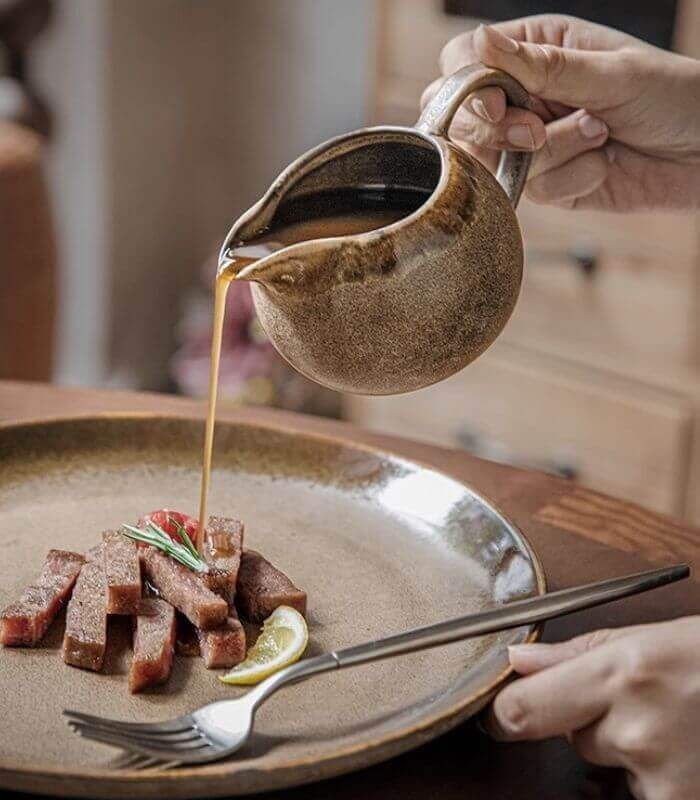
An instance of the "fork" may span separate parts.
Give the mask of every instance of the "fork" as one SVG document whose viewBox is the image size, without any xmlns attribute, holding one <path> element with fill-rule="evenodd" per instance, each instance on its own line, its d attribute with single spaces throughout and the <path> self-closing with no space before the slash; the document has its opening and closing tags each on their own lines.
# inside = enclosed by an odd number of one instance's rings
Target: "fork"
<svg viewBox="0 0 700 800">
<path fill-rule="evenodd" d="M 512 602 L 494 609 L 411 630 L 385 638 L 327 653 L 295 663 L 272 675 L 241 697 L 213 702 L 189 714 L 159 723 L 135 723 L 104 718 L 70 710 L 64 710 L 69 726 L 83 737 L 120 748 L 156 762 L 167 762 L 169 766 L 202 764 L 222 759 L 238 751 L 251 735 L 256 711 L 265 700 L 285 685 L 325 672 L 425 649 L 476 636 L 538 623 L 659 587 L 689 577 L 689 567 L 683 564 L 589 584 Z"/>
</svg>

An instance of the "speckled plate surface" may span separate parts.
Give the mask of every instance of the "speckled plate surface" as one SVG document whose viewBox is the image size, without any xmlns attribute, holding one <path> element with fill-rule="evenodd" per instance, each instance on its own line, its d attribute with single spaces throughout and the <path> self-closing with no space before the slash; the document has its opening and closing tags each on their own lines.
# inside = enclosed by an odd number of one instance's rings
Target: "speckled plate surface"
<svg viewBox="0 0 700 800">
<path fill-rule="evenodd" d="M 534 636 L 534 629 L 524 628 L 318 677 L 279 692 L 260 710 L 252 742 L 232 760 L 194 769 L 142 772 L 116 768 L 118 751 L 85 741 L 70 732 L 60 716 L 64 707 L 133 720 L 159 720 L 243 690 L 222 685 L 196 658 L 177 658 L 169 684 L 148 694 L 130 697 L 125 679 L 130 657 L 128 624 L 113 622 L 105 672 L 97 675 L 64 666 L 59 654 L 64 619 L 59 617 L 39 649 L 0 649 L 0 787 L 41 793 L 101 797 L 197 797 L 228 796 L 300 784 L 367 766 L 416 746 L 444 732 L 480 709 L 508 674 L 505 646 Z M 218 425 L 210 512 L 243 518 L 248 542 L 285 570 L 309 595 L 310 654 L 361 642 L 545 591 L 541 569 L 521 534 L 486 501 L 465 486 L 428 467 L 345 441 L 244 424 Z M 0 426 L 0 529 L 4 533 L 0 572 L 0 607 L 37 575 L 48 547 L 85 550 L 99 539 L 99 532 L 162 506 L 196 513 L 202 422 L 182 418 L 123 415 Z"/>
</svg>

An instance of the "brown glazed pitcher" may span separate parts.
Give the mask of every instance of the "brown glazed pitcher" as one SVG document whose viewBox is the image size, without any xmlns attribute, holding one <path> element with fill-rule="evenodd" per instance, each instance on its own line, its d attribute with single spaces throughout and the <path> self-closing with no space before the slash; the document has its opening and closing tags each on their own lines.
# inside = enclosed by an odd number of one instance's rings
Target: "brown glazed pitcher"
<svg viewBox="0 0 700 800">
<path fill-rule="evenodd" d="M 522 238 L 514 211 L 525 183 L 531 157 L 530 153 L 503 152 L 495 179 L 487 169 L 446 137 L 454 113 L 471 92 L 486 86 L 501 86 L 513 106 L 530 108 L 530 96 L 510 75 L 479 65 L 464 68 L 447 79 L 413 128 L 385 126 L 363 129 L 332 139 L 301 156 L 282 172 L 260 201 L 239 218 L 227 236 L 221 252 L 221 270 L 229 261 L 230 250 L 260 235 L 291 200 L 323 191 L 374 186 L 419 189 L 428 197 L 419 208 L 397 222 L 367 233 L 306 241 L 287 246 L 241 270 L 236 278 L 251 281 L 258 316 L 274 346 L 300 373 L 331 388 L 354 393 L 381 395 L 408 392 L 447 378 L 475 359 L 496 339 L 510 317 L 519 294 L 523 264 Z"/>
</svg>

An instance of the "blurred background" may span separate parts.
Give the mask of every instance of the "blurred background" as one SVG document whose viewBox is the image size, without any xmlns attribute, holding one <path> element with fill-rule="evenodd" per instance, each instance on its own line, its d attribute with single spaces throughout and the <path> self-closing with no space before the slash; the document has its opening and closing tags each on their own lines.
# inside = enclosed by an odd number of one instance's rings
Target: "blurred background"
<svg viewBox="0 0 700 800">
<path fill-rule="evenodd" d="M 483 21 L 546 11 L 573 13 L 621 28 L 661 46 L 700 57 L 700 3 L 690 0 L 536 2 L 529 0 L 0 0 L 0 377 L 205 395 L 216 249 L 236 217 L 254 202 L 288 161 L 329 136 L 373 123 L 413 124 L 422 88 L 438 74 L 437 57 L 445 41 Z M 350 419 L 362 425 L 467 450 L 486 458 L 547 471 L 700 523 L 700 326 L 700 233 L 696 215 L 609 215 L 555 210 L 523 202 L 519 210 L 526 244 L 526 278 L 516 314 L 497 344 L 467 370 L 434 388 L 396 398 L 341 397 L 312 384 L 287 368 L 266 341 L 247 296 L 229 315 L 222 363 L 221 404 L 259 403 Z"/>
</svg>

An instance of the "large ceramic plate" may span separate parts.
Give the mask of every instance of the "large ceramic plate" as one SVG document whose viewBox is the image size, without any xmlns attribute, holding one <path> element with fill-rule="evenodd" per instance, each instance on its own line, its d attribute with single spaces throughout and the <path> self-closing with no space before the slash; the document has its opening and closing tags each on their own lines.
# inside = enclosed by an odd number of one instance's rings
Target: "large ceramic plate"
<svg viewBox="0 0 700 800">
<path fill-rule="evenodd" d="M 534 636 L 533 629 L 524 628 L 322 676 L 282 690 L 260 710 L 252 742 L 232 760 L 198 768 L 143 772 L 116 768 L 116 751 L 72 735 L 60 715 L 64 707 L 133 720 L 155 720 L 175 716 L 212 700 L 236 695 L 239 689 L 222 685 L 196 658 L 177 658 L 169 684 L 149 694 L 130 696 L 125 683 L 130 655 L 127 621 L 110 622 L 112 637 L 104 675 L 65 667 L 59 653 L 63 622 L 60 618 L 37 650 L 0 650 L 0 786 L 43 793 L 107 797 L 197 797 L 226 796 L 293 785 L 346 772 L 396 755 L 444 732 L 479 709 L 508 675 L 506 646 Z M 245 519 L 247 542 L 288 572 L 309 594 L 310 654 L 353 644 L 543 592 L 543 577 L 536 559 L 519 531 L 484 499 L 465 486 L 428 467 L 344 441 L 289 432 L 279 428 L 221 423 L 218 427 L 210 512 Z M 10 601 L 38 572 L 48 547 L 84 550 L 96 542 L 100 532 L 163 505 L 193 513 L 197 504 L 202 423 L 187 419 L 149 416 L 111 416 L 0 426 L 0 606 Z"/>
</svg>

